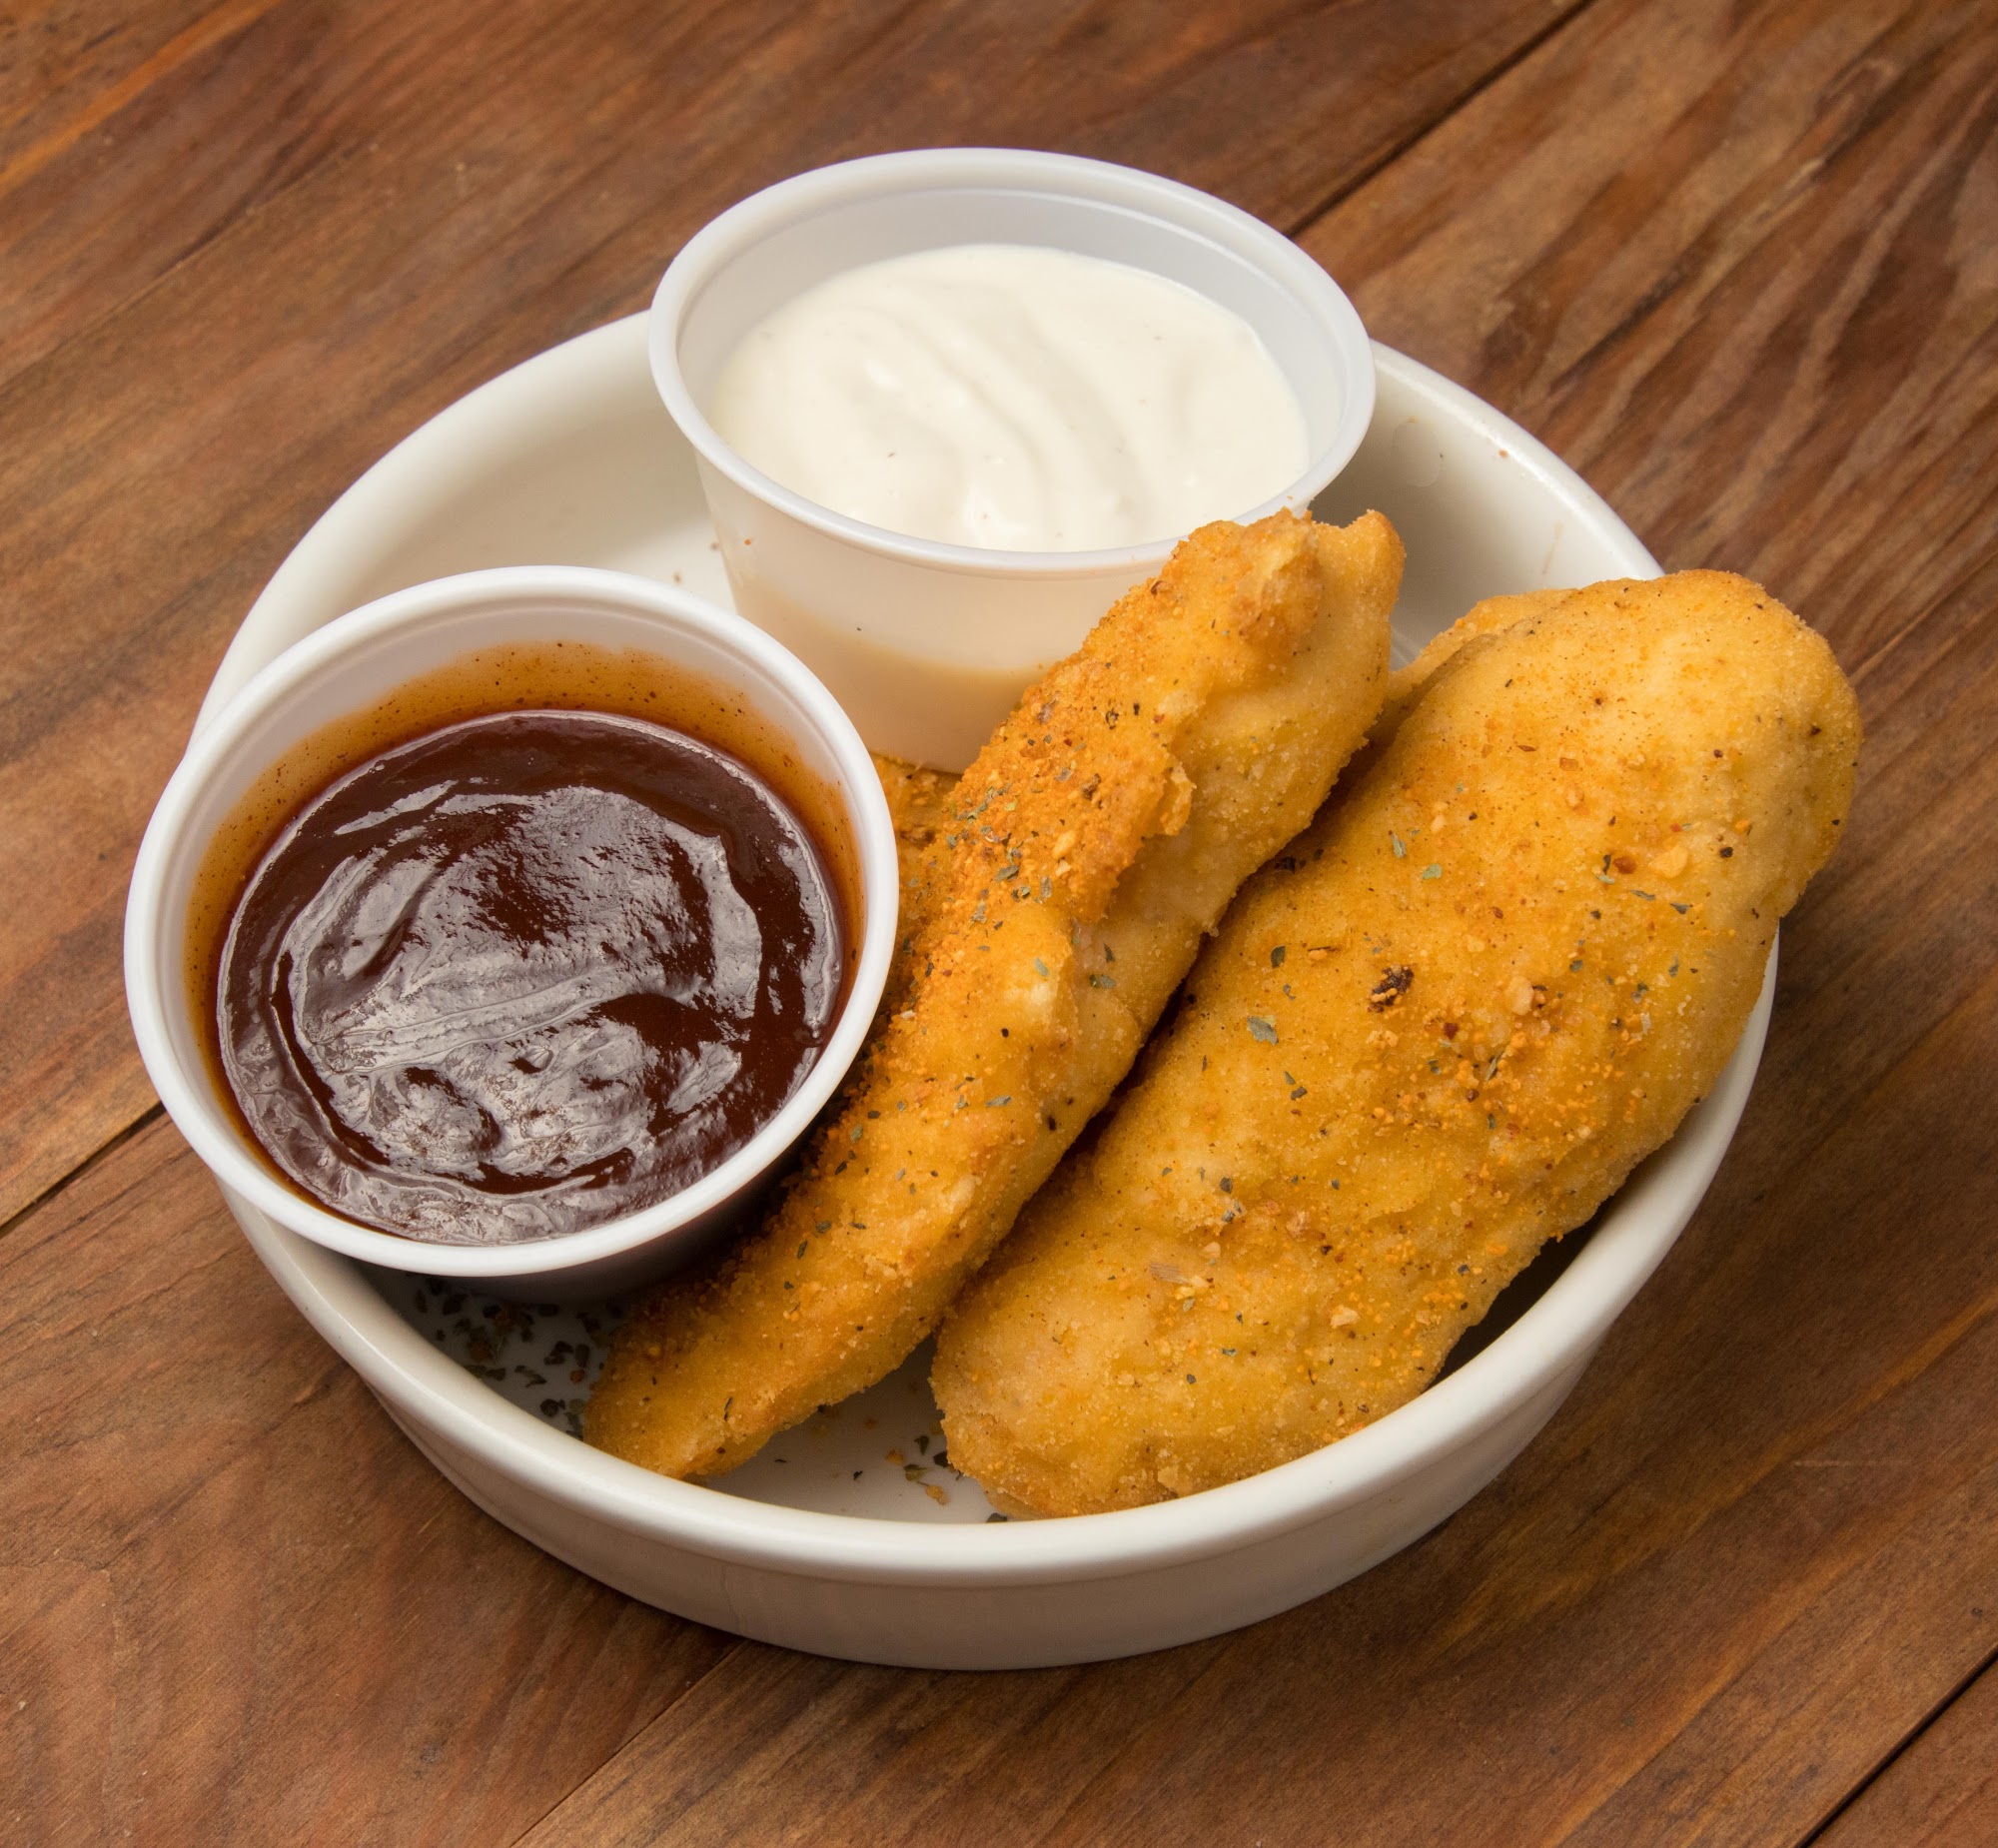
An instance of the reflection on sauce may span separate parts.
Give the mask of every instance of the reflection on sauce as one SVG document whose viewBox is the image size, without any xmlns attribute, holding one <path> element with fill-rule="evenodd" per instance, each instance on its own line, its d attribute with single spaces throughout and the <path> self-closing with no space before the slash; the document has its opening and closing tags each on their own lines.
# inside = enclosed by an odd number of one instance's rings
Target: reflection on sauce
<svg viewBox="0 0 1998 1848">
<path fill-rule="evenodd" d="M 219 1053 L 230 1088 L 260 1146 L 290 1179 L 334 1211 L 389 1230 L 448 1244 L 509 1242 L 568 1233 L 647 1206 L 692 1183 L 745 1143 L 797 1088 L 830 1035 L 841 996 L 846 953 L 835 890 L 809 833 L 766 784 L 732 756 L 646 719 L 571 710 L 514 710 L 464 720 L 371 757 L 305 805 L 262 856 L 235 911 L 218 969 Z"/>
</svg>

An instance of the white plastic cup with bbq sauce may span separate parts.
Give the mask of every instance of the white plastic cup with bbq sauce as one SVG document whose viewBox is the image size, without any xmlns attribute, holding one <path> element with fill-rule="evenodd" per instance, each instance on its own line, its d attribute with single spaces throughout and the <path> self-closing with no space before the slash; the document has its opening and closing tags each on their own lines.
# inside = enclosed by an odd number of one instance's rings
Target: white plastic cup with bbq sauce
<svg viewBox="0 0 1998 1848">
<path fill-rule="evenodd" d="M 404 589 L 332 621 L 274 659 L 198 734 L 160 799 L 140 849 L 128 901 L 124 950 L 128 1003 L 142 1059 L 168 1113 L 221 1184 L 291 1232 L 365 1263 L 466 1282 L 490 1293 L 535 1300 L 586 1300 L 668 1273 L 725 1234 L 831 1096 L 859 1049 L 887 977 L 898 903 L 894 831 L 863 741 L 827 689 L 788 651 L 740 617 L 657 582 L 597 568 L 528 566 L 475 572 Z M 847 938 L 844 992 L 830 1036 L 789 1097 L 749 1140 L 688 1186 L 638 1211 L 560 1235 L 511 1243 L 452 1244 L 410 1238 L 359 1223 L 305 1196 L 261 1152 L 223 1088 L 198 967 L 219 900 L 215 857 L 231 829 L 246 830 L 245 804 L 278 787 L 289 813 L 355 763 L 411 734 L 379 714 L 398 694 L 448 675 L 468 657 L 503 647 L 533 653 L 570 642 L 605 651 L 638 675 L 659 662 L 662 699 L 644 714 L 720 745 L 758 772 L 803 819 L 843 900 Z M 591 709 L 570 687 L 544 702 Z M 326 743 L 358 723 L 352 747 Z"/>
<path fill-rule="evenodd" d="M 961 245 L 1032 245 L 1122 264 L 1180 284 L 1237 316 L 1257 335 L 1296 398 L 1305 426 L 1309 463 L 1281 493 L 1255 507 L 1215 507 L 1212 517 L 1251 519 L 1285 506 L 1305 508 L 1354 457 L 1374 414 L 1372 347 L 1355 309 L 1331 278 L 1290 240 L 1237 208 L 1156 175 L 1073 157 L 1000 148 L 894 153 L 831 166 L 776 184 L 723 213 L 689 241 L 664 274 L 649 314 L 649 364 L 665 407 L 692 446 L 737 609 L 803 657 L 846 708 L 871 748 L 949 769 L 963 768 L 1038 671 L 1073 650 L 1120 593 L 1162 567 L 1179 535 L 1109 550 L 1005 551 L 908 536 L 827 509 L 777 483 L 726 444 L 707 417 L 718 378 L 742 338 L 782 305 L 844 271 L 917 252 Z"/>
</svg>

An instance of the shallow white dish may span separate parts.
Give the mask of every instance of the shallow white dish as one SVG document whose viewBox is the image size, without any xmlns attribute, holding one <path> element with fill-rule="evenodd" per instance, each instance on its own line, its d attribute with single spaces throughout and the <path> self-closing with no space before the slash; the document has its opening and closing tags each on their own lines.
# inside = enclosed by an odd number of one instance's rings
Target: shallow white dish
<svg viewBox="0 0 1998 1848">
<path fill-rule="evenodd" d="M 879 1662 L 994 1669 L 1104 1658 L 1185 1642 L 1270 1615 L 1329 1589 L 1420 1537 L 1489 1482 L 1544 1424 L 1696 1207 L 1732 1136 L 1764 1041 L 1774 961 L 1760 1000 L 1716 1090 L 1606 1208 L 1578 1252 L 1517 1322 L 1421 1397 L 1339 1444 L 1244 1482 L 1171 1503 L 1082 1519 L 997 1523 L 975 1485 L 939 1463 L 922 1356 L 875 1389 L 794 1431 L 715 1487 L 672 1482 L 585 1447 L 567 1429 L 601 1352 L 607 1310 L 586 1305 L 515 1314 L 363 1267 L 285 1233 L 235 1197 L 230 1206 L 279 1285 L 364 1378 L 427 1456 L 477 1503 L 536 1544 L 631 1595 L 713 1625 L 802 1649 Z M 633 317 L 553 349 L 468 396 L 385 457 L 305 535 L 251 611 L 219 670 L 204 717 L 277 651 L 349 607 L 422 579 L 492 564 L 586 563 L 646 573 L 727 600 L 691 455 L 662 411 L 647 376 L 644 319 Z M 1575 474 L 1493 409 L 1403 356 L 1378 348 L 1379 406 L 1366 444 L 1317 509 L 1342 520 L 1373 504 L 1393 516 L 1409 546 L 1409 569 L 1395 623 L 1398 660 L 1484 594 L 1656 571 L 1643 546 Z"/>
</svg>

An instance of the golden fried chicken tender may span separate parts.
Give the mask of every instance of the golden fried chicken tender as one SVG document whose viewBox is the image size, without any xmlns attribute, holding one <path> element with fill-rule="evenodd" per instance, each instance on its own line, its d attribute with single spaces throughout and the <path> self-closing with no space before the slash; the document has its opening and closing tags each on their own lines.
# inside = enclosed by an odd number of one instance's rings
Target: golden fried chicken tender
<svg viewBox="0 0 1998 1848">
<path fill-rule="evenodd" d="M 1241 881 L 1309 819 L 1380 709 L 1403 550 L 1390 523 L 1377 514 L 1336 530 L 1286 512 L 1248 526 L 1209 525 L 1182 544 L 1160 576 L 1123 596 L 1079 651 L 1036 684 L 958 782 L 935 869 L 931 911 L 912 943 L 907 991 L 815 1134 L 798 1177 L 758 1232 L 717 1269 L 669 1283 L 623 1326 L 589 1405 L 585 1434 L 600 1447 L 673 1475 L 718 1473 L 744 1461 L 774 1433 L 887 1374 L 917 1346 L 1118 1082 Z"/>
<path fill-rule="evenodd" d="M 1372 769 L 1244 891 L 1189 979 L 1185 1001 L 1093 1145 L 1065 1164 L 943 1326 L 932 1376 L 952 1459 L 1002 1504 L 1061 1515 L 1138 1505 L 1230 1482 L 1327 1444 L 1412 1398 L 1543 1242 L 1583 1224 L 1718 1078 L 1757 995 L 1777 923 L 1833 848 L 1850 798 L 1860 731 L 1855 698 L 1823 641 L 1759 587 L 1730 574 L 1691 572 L 1653 582 L 1609 582 L 1566 596 L 1454 650 Z"/>
<path fill-rule="evenodd" d="M 1435 674 L 1472 639 L 1508 628 L 1529 617 L 1546 614 L 1578 593 L 1570 588 L 1550 588 L 1487 597 L 1427 643 L 1407 666 L 1392 672 L 1382 722 L 1377 728 L 1377 737 L 1401 722 Z"/>
<path fill-rule="evenodd" d="M 913 946 L 936 910 L 942 890 L 940 837 L 947 831 L 957 775 L 875 752 L 871 758 L 885 796 L 896 837 L 900 898 L 896 943 L 879 1009 L 882 1018 L 901 1009 L 914 978 Z"/>
<path fill-rule="evenodd" d="M 1451 626 L 1433 637 L 1406 666 L 1391 671 L 1382 708 L 1367 743 L 1342 771 L 1344 788 L 1354 788 L 1372 769 L 1436 672 L 1469 640 L 1511 626 L 1526 616 L 1543 613 L 1576 593 L 1564 588 L 1498 595 L 1482 600 Z"/>
</svg>

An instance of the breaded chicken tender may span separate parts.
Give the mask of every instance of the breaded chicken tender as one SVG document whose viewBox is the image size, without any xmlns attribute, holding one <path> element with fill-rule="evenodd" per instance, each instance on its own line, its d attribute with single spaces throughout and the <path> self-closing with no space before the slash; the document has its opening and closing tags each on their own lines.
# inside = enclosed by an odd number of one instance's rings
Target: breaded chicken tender
<svg viewBox="0 0 1998 1848">
<path fill-rule="evenodd" d="M 1472 639 L 1513 627 L 1526 618 L 1547 614 L 1578 593 L 1572 588 L 1552 588 L 1491 596 L 1476 604 L 1468 613 L 1430 640 L 1407 666 L 1392 672 L 1382 722 L 1377 728 L 1377 737 L 1398 726 L 1437 672 Z"/>
<path fill-rule="evenodd" d="M 1353 788 L 1370 772 L 1434 675 L 1467 641 L 1513 625 L 1526 616 L 1542 614 L 1576 593 L 1572 589 L 1558 588 L 1498 595 L 1482 600 L 1455 623 L 1432 638 L 1406 666 L 1391 671 L 1382 709 L 1368 740 L 1343 771 L 1344 787 Z"/>
<path fill-rule="evenodd" d="M 671 1475 L 714 1474 L 744 1461 L 774 1433 L 891 1372 L 926 1335 L 1118 1082 L 1241 882 L 1309 818 L 1379 712 L 1403 550 L 1390 523 L 1371 514 L 1340 530 L 1282 513 L 1249 526 L 1209 525 L 1181 545 L 1161 576 L 1123 596 L 1079 651 L 1036 684 L 958 782 L 933 873 L 919 870 L 929 913 L 911 945 L 906 991 L 814 1136 L 801 1172 L 760 1230 L 717 1269 L 668 1284 L 623 1326 L 590 1403 L 585 1430 L 592 1443 Z"/>
<path fill-rule="evenodd" d="M 1825 643 L 1764 591 L 1736 576 L 1695 571 L 1653 582 L 1606 582 L 1524 612 L 1508 629 L 1461 637 L 1372 770 L 1246 888 L 1190 977 L 1182 1006 L 1092 1146 L 1065 1164 L 943 1326 L 932 1376 L 952 1459 L 1002 1505 L 1065 1515 L 1131 1506 L 1235 1481 L 1329 1443 L 1412 1398 L 1544 1242 L 1583 1224 L 1718 1078 L 1756 998 L 1777 923 L 1833 848 L 1851 795 L 1860 731 L 1855 699 Z"/>
<path fill-rule="evenodd" d="M 941 839 L 951 818 L 957 775 L 875 752 L 871 758 L 885 796 L 896 837 L 900 894 L 897 939 L 879 1010 L 883 1018 L 901 1009 L 914 978 L 914 945 L 937 908 L 943 887 Z"/>
</svg>

